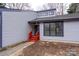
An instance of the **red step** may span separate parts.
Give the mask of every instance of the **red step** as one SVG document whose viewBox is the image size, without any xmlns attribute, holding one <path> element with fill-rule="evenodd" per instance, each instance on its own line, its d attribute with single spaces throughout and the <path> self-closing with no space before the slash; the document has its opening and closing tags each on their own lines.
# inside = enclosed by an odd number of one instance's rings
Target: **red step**
<svg viewBox="0 0 79 59">
<path fill-rule="evenodd" d="M 36 33 L 36 35 L 32 35 L 32 32 L 30 32 L 29 35 L 29 40 L 27 41 L 31 41 L 35 42 L 39 40 L 39 33 Z"/>
</svg>

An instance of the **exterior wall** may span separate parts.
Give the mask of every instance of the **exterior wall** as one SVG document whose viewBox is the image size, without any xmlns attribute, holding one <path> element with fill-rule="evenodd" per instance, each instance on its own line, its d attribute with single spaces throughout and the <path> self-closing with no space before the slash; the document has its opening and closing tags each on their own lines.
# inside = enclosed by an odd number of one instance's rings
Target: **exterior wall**
<svg viewBox="0 0 79 59">
<path fill-rule="evenodd" d="M 3 12 L 2 15 L 2 19 L 3 17 L 2 22 L 2 45 L 3 47 L 17 43 L 23 41 L 27 41 L 28 37 L 28 33 L 31 31 L 31 27 L 29 26 L 28 21 L 32 20 L 36 18 L 36 13 L 32 11 L 28 11 L 26 12 Z"/>
<path fill-rule="evenodd" d="M 37 12 L 37 18 L 49 17 L 57 16 L 56 15 L 56 10 L 49 10 L 45 11 L 41 11 Z"/>
<path fill-rule="evenodd" d="M 44 27 L 43 29 L 43 23 L 40 23 L 40 36 L 41 40 L 44 40 L 55 41 L 53 40 L 58 41 L 68 41 L 75 42 L 79 42 L 79 28 L 78 24 L 79 26 L 79 21 L 74 21 L 76 22 L 71 21 L 73 22 L 64 22 L 64 36 L 62 37 L 49 36 L 45 36 L 43 35 L 43 31 Z"/>
<path fill-rule="evenodd" d="M 0 47 L 2 47 L 2 13 L 0 11 Z"/>
</svg>

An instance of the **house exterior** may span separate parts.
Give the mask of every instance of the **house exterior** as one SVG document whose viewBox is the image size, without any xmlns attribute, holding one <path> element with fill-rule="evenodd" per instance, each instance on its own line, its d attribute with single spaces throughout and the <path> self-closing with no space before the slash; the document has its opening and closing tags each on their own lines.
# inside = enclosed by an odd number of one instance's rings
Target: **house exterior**
<svg viewBox="0 0 79 59">
<path fill-rule="evenodd" d="M 78 42 L 79 40 L 79 25 L 78 27 L 79 21 L 79 15 L 77 12 L 76 14 L 72 14 L 60 16 L 50 17 L 43 18 L 39 18 L 36 20 L 29 21 L 29 23 L 32 23 L 30 24 L 35 23 L 39 23 L 40 33 L 40 40 L 47 41 L 64 41 L 68 42 L 66 41 L 73 42 Z"/>
<path fill-rule="evenodd" d="M 57 41 L 55 40 L 60 41 L 67 41 L 71 42 L 69 41 L 78 42 L 79 40 L 79 25 L 78 27 L 79 23 L 79 15 L 78 13 L 74 14 L 63 15 L 57 16 L 56 13 L 56 9 L 47 10 L 39 11 L 28 11 L 30 10 L 24 11 L 20 10 L 16 10 L 10 9 L 12 10 L 2 10 L 0 13 L 0 47 L 4 47 L 15 44 L 22 41 L 28 41 L 29 32 L 33 31 L 33 29 L 36 33 L 38 31 L 40 35 L 38 36 L 40 36 L 40 40 L 47 41 L 55 41 L 53 40 Z"/>
</svg>

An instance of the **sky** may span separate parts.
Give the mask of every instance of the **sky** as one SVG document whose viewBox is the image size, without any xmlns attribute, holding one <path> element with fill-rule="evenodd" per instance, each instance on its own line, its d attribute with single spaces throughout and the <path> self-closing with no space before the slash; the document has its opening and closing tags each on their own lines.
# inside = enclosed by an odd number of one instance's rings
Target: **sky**
<svg viewBox="0 0 79 59">
<path fill-rule="evenodd" d="M 36 10 L 44 4 L 46 4 L 46 2 L 42 1 L 39 2 L 38 0 L 39 3 L 35 2 L 31 2 L 30 4 L 33 9 Z"/>
<path fill-rule="evenodd" d="M 59 1 L 59 0 L 56 2 L 56 0 L 25 0 L 27 1 L 23 0 L 24 1 L 20 0 L 23 2 L 19 2 L 21 3 L 24 2 L 22 3 L 26 2 L 24 3 L 30 3 L 32 9 L 36 11 L 36 10 L 40 10 L 42 6 L 43 5 L 47 3 L 64 3 L 63 1 Z M 66 2 L 64 2 L 69 4 L 68 5 L 71 3 L 68 3 L 70 1 Z M 12 2 L 14 0 L 10 1 Z M 16 0 L 16 1 L 17 1 L 18 0 Z"/>
<path fill-rule="evenodd" d="M 41 10 L 42 5 L 46 4 L 47 3 L 42 0 L 42 2 L 38 3 L 33 2 L 31 3 L 30 4 L 33 9 L 33 10 L 38 11 L 36 10 Z M 67 5 L 65 6 L 64 7 L 64 13 L 67 14 L 67 9 L 69 8 L 69 4 L 71 3 L 63 3 Z"/>
<path fill-rule="evenodd" d="M 47 3 L 48 2 L 44 2 L 43 0 L 38 3 L 32 2 L 30 4 L 32 9 L 33 7 L 33 10 L 40 10 L 40 9 L 42 6 L 43 5 Z M 68 6 L 65 7 L 68 8 L 70 3 L 64 3 Z"/>
<path fill-rule="evenodd" d="M 70 3 L 66 1 L 66 2 L 61 1 L 59 2 L 59 0 L 58 1 L 52 0 L 26 0 L 30 3 L 31 7 L 35 10 L 38 10 L 39 7 L 40 9 L 42 5 L 47 3 L 67 3 L 69 6 Z"/>
</svg>

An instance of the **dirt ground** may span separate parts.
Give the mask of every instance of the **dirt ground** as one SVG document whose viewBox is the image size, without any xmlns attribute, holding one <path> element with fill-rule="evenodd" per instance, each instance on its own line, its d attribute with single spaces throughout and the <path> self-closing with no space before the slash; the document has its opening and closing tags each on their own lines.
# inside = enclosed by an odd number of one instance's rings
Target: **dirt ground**
<svg viewBox="0 0 79 59">
<path fill-rule="evenodd" d="M 79 56 L 79 44 L 76 44 L 72 43 L 74 44 L 69 43 L 55 42 L 41 41 L 39 41 L 31 45 L 30 46 L 23 49 L 23 55 L 26 56 Z"/>
</svg>

